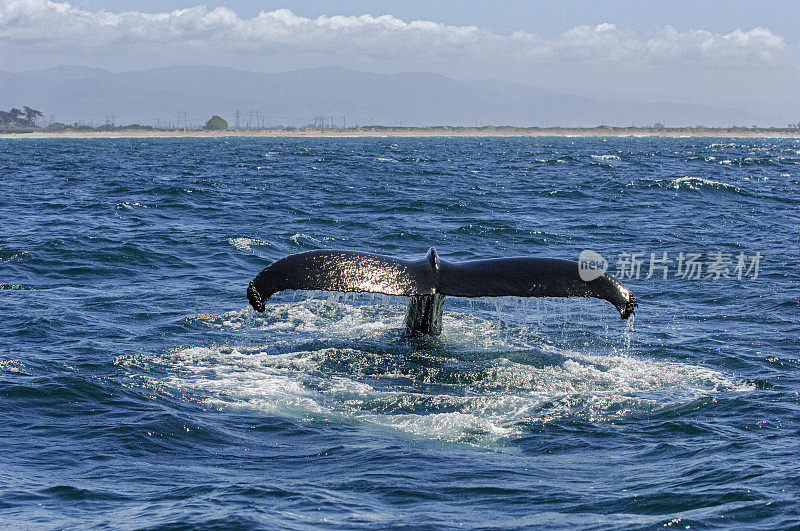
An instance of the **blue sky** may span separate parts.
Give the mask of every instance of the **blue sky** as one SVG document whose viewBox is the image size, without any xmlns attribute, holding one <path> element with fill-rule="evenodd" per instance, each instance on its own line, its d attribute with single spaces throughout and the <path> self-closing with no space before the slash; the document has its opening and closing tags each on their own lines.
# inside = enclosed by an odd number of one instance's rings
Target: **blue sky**
<svg viewBox="0 0 800 531">
<path fill-rule="evenodd" d="M 782 118 L 779 122 L 800 120 L 800 27 L 797 23 L 798 2 L 674 1 L 493 1 L 416 0 L 371 2 L 360 0 L 341 1 L 249 0 L 236 1 L 150 0 L 128 1 L 73 0 L 69 3 L 41 0 L 0 0 L 0 69 L 15 71 L 38 69 L 65 64 L 103 68 L 115 71 L 138 70 L 180 64 L 204 64 L 270 72 L 327 66 L 382 73 L 431 72 L 457 79 L 495 79 L 523 83 L 558 92 L 644 101 L 672 101 L 734 107 Z"/>
</svg>

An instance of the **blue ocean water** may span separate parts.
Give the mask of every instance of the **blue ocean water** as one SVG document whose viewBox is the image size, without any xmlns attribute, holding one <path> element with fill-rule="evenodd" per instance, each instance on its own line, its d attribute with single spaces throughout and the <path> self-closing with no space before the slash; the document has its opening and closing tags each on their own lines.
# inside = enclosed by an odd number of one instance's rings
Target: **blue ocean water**
<svg viewBox="0 0 800 531">
<path fill-rule="evenodd" d="M 0 153 L 0 524 L 5 527 L 86 528 L 538 527 L 555 528 L 783 528 L 800 525 L 800 311 L 800 141 L 764 139 L 398 138 L 288 139 L 1 140 Z M 634 323 L 622 321 L 612 306 L 598 300 L 446 299 L 444 333 L 437 339 L 410 338 L 402 333 L 403 297 L 286 292 L 272 298 L 264 315 L 248 309 L 245 286 L 264 267 L 287 254 L 322 248 L 351 249 L 419 260 L 432 245 L 449 261 L 510 256 L 543 256 L 575 260 L 585 248 L 601 253 L 640 302 Z"/>
</svg>

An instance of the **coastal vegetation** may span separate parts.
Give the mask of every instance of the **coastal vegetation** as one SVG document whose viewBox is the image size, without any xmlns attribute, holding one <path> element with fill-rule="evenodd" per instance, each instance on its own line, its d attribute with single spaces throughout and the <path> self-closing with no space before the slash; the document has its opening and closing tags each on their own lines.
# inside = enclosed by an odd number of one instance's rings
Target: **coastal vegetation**
<svg viewBox="0 0 800 531">
<path fill-rule="evenodd" d="M 486 125 L 478 127 L 445 125 L 421 127 L 385 126 L 380 125 L 341 127 L 316 127 L 230 128 L 227 121 L 219 115 L 214 115 L 200 128 L 157 127 L 139 124 L 117 125 L 108 123 L 98 126 L 89 125 L 82 121 L 69 124 L 54 122 L 42 127 L 36 124 L 37 118 L 43 115 L 40 111 L 24 105 L 23 109 L 13 108 L 8 111 L 0 111 L 0 133 L 4 136 L 33 134 L 37 136 L 132 136 L 213 136 L 217 135 L 290 137 L 295 136 L 459 136 L 576 136 L 603 137 L 628 136 L 655 136 L 676 137 L 683 136 L 706 137 L 767 137 L 800 138 L 800 122 L 788 124 L 786 128 L 770 127 L 706 127 L 702 125 L 691 127 L 667 127 L 660 123 L 644 127 L 599 125 L 595 127 L 523 127 L 496 125 Z"/>
<path fill-rule="evenodd" d="M 22 110 L 15 107 L 12 108 L 8 111 L 0 111 L 0 125 L 5 126 L 28 127 L 36 127 L 36 119 L 44 115 L 41 112 L 28 106 L 23 106 Z"/>
<path fill-rule="evenodd" d="M 217 115 L 213 115 L 205 124 L 204 129 L 209 130 L 228 130 L 228 124 L 226 120 Z"/>
</svg>

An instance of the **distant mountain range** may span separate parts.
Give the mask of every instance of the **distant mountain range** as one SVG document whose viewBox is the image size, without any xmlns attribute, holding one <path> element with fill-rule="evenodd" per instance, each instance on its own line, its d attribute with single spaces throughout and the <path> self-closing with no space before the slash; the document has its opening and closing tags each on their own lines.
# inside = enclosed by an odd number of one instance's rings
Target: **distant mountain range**
<svg viewBox="0 0 800 531">
<path fill-rule="evenodd" d="M 344 125 L 461 126 L 490 125 L 591 127 L 601 124 L 617 126 L 663 124 L 670 127 L 701 125 L 723 127 L 735 124 L 769 126 L 777 124 L 779 120 L 737 109 L 682 103 L 602 100 L 546 91 L 530 85 L 490 80 L 456 80 L 430 73 L 377 74 L 329 67 L 278 73 L 259 73 L 229 68 L 205 66 L 176 66 L 140 71 L 118 73 L 81 67 L 63 66 L 40 71 L 11 73 L 0 71 L 0 109 L 26 105 L 42 111 L 46 119 L 70 124 L 79 121 L 100 125 L 112 119 L 117 125 L 135 123 L 146 125 L 185 124 L 199 126 L 214 114 L 221 115 L 234 127 L 238 109 L 240 126 L 301 126 L 315 123 L 315 117 L 324 117 L 326 124 Z"/>
</svg>

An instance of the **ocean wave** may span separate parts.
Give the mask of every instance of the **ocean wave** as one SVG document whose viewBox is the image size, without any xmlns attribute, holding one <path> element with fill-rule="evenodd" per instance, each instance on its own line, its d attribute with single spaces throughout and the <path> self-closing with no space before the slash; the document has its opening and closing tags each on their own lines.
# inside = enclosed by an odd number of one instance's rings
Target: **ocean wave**
<svg viewBox="0 0 800 531">
<path fill-rule="evenodd" d="M 116 208 L 117 209 L 131 210 L 135 208 L 149 208 L 145 205 L 137 202 L 129 202 L 125 202 L 117 203 Z"/>
<path fill-rule="evenodd" d="M 320 240 L 313 237 L 309 235 L 301 233 L 296 233 L 289 238 L 293 243 L 299 245 L 303 245 L 309 242 L 316 243 L 320 243 Z"/>
<path fill-rule="evenodd" d="M 14 284 L 6 284 L 2 283 L 4 284 L 0 284 L 0 290 L 19 290 L 23 291 L 32 290 L 33 288 L 27 286 Z"/>
<path fill-rule="evenodd" d="M 30 373 L 25 370 L 25 365 L 21 362 L 16 360 L 10 359 L 0 359 L 0 372 L 4 372 L 13 374 L 26 375 L 30 376 Z"/>
<path fill-rule="evenodd" d="M 591 155 L 591 159 L 592 158 L 596 160 L 609 161 L 618 161 L 622 159 L 619 156 L 615 155 L 611 155 L 605 154 L 607 155 Z"/>
<path fill-rule="evenodd" d="M 697 177 L 684 176 L 672 180 L 665 183 L 666 186 L 677 190 L 686 189 L 695 190 L 712 189 L 730 191 L 741 193 L 743 191 L 738 187 L 728 183 Z"/>
<path fill-rule="evenodd" d="M 253 254 L 253 246 L 266 246 L 270 243 L 260 240 L 251 238 L 241 237 L 236 238 L 229 238 L 228 243 L 237 249 L 241 251 Z"/>
<path fill-rule="evenodd" d="M 19 261 L 30 257 L 30 254 L 24 251 L 16 249 L 0 249 L 0 262 L 6 262 Z"/>
</svg>

